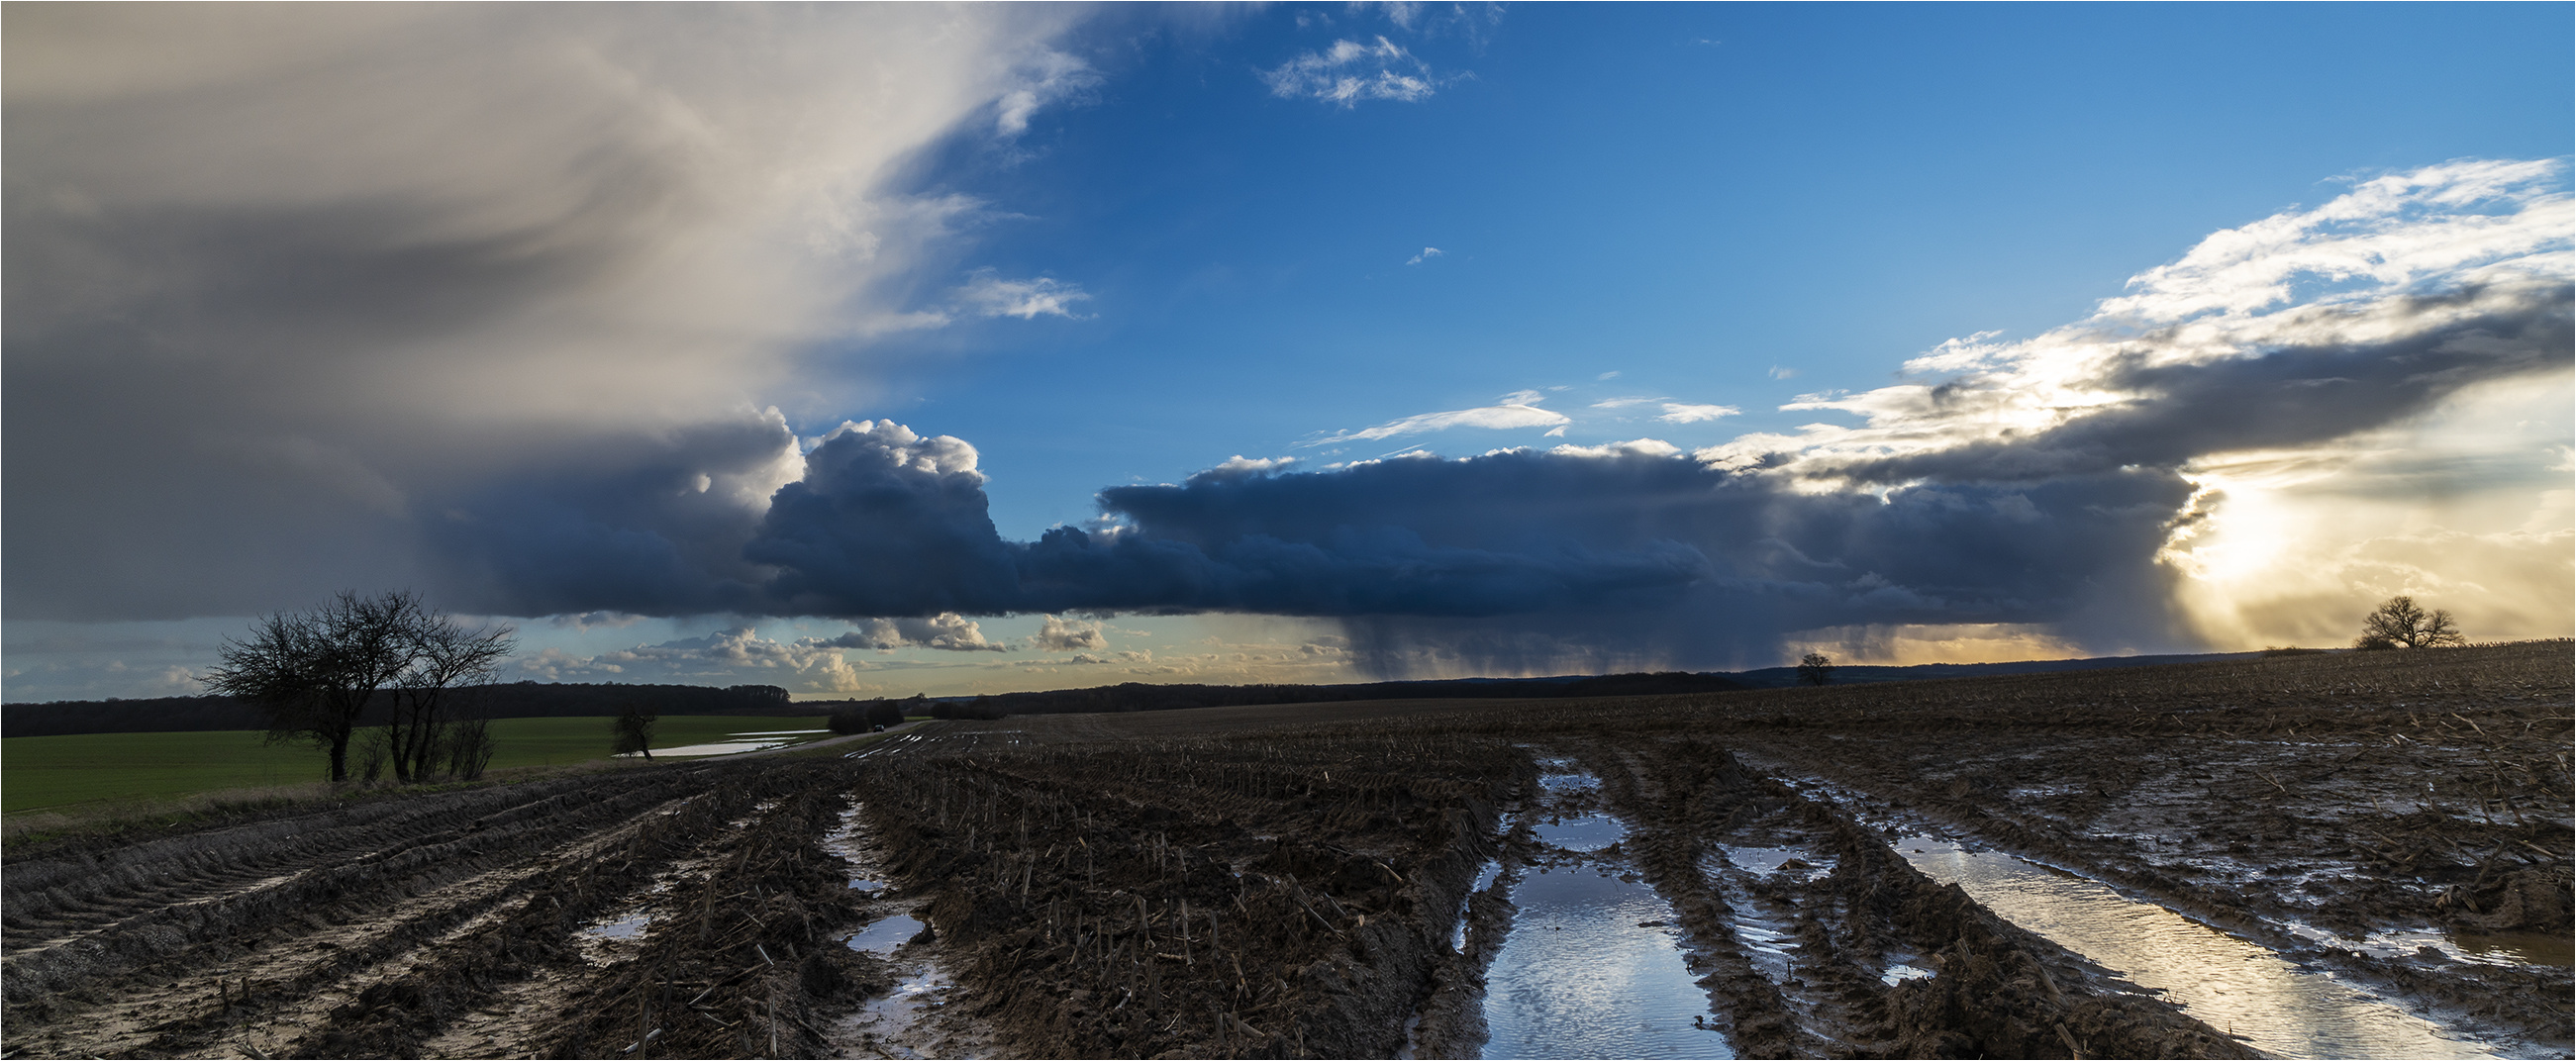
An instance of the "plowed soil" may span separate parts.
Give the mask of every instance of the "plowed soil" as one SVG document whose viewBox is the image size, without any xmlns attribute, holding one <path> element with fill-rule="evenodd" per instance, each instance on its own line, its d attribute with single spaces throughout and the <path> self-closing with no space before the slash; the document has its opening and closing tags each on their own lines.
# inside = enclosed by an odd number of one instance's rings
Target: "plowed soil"
<svg viewBox="0 0 2576 1061">
<path fill-rule="evenodd" d="M 1021 1056 L 1393 1056 L 1472 1056 L 1482 972 L 1511 923 L 1504 880 L 1473 894 L 1481 868 L 1553 857 L 1512 824 L 1536 805 L 1539 758 L 1571 758 L 1601 780 L 1595 799 L 1631 829 L 1615 857 L 1668 900 L 1721 1034 L 1741 1056 L 2249 1056 L 2244 1044 L 1920 875 L 1887 846 L 1890 829 L 1938 831 L 2069 868 L 2416 1005 L 2454 1030 L 2524 1054 L 2566 1050 L 2571 984 L 2564 964 L 2474 962 L 2378 944 L 2390 930 L 2446 929 L 2461 939 L 2564 941 L 2570 929 L 2569 647 L 2557 643 L 1889 685 L 1598 700 L 1297 705 L 943 723 L 843 756 L 650 766 L 304 812 L 133 842 L 59 842 L 6 854 L 0 1046 L 11 1056 L 876 1056 L 907 1051 Z M 843 945 L 855 930 L 924 923 L 890 954 Z"/>
</svg>

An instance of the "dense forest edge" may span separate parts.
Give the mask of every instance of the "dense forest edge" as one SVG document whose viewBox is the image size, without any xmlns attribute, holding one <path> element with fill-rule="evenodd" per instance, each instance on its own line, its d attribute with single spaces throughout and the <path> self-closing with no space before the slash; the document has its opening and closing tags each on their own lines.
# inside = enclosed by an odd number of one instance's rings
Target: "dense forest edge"
<svg viewBox="0 0 2576 1061">
<path fill-rule="evenodd" d="M 1526 678 L 1473 678 L 1330 684 L 1121 684 L 1086 688 L 893 701 L 907 714 L 962 718 L 1392 699 L 1501 699 L 1662 695 L 1786 687 L 1799 683 L 1797 667 L 1779 667 L 1737 672 L 1672 672 Z M 861 713 L 881 700 L 793 700 L 786 689 L 765 685 L 713 686 L 521 681 L 469 689 L 466 711 L 487 718 L 614 716 L 636 707 L 655 715 L 827 716 Z M 0 735 L 19 737 L 112 733 L 267 729 L 269 718 L 258 705 L 224 696 L 161 697 L 0 704 Z M 1831 680 L 1838 684 L 1987 676 L 2252 658 L 2261 652 L 1898 666 L 1836 665 Z M 360 725 L 381 724 L 378 703 Z"/>
</svg>

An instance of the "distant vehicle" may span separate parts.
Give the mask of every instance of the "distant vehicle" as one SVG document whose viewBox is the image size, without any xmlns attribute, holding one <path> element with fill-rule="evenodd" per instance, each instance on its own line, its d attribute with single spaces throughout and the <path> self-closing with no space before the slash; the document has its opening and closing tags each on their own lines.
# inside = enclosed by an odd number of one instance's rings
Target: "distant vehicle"
<svg viewBox="0 0 2576 1061">
<path fill-rule="evenodd" d="M 887 727 L 882 724 L 876 724 L 870 732 L 884 732 Z"/>
</svg>

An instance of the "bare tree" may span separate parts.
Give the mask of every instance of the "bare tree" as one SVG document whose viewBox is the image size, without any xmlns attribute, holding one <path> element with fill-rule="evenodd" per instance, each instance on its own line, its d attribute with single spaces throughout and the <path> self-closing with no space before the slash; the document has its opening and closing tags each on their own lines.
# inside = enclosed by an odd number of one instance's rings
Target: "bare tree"
<svg viewBox="0 0 2576 1061">
<path fill-rule="evenodd" d="M 468 687 L 489 682 L 503 659 L 515 648 L 513 627 L 466 627 L 438 611 L 422 608 L 409 634 L 412 662 L 392 684 L 393 711 L 387 730 L 396 777 L 403 782 L 425 782 L 432 778 L 443 757 L 451 759 L 456 697 Z M 488 728 L 478 727 L 481 742 L 489 743 Z"/>
<path fill-rule="evenodd" d="M 1823 653 L 1810 652 L 1805 654 L 1797 668 L 1798 679 L 1802 684 L 1820 686 L 1830 683 L 1833 666 L 1832 660 Z"/>
<path fill-rule="evenodd" d="M 479 714 L 460 719 L 449 729 L 444 746 L 447 766 L 451 775 L 461 780 L 472 781 L 480 778 L 495 754 L 496 743 L 489 730 L 490 719 Z"/>
<path fill-rule="evenodd" d="M 620 755 L 640 753 L 648 762 L 652 757 L 649 747 L 657 717 L 650 709 L 631 703 L 613 723 L 614 742 L 613 753 Z"/>
<path fill-rule="evenodd" d="M 370 597 L 346 590 L 321 607 L 304 612 L 275 614 L 258 621 L 244 640 L 228 640 L 218 650 L 219 664 L 200 679 L 210 692 L 244 698 L 263 705 L 271 715 L 270 742 L 305 740 L 328 751 L 330 781 L 347 781 L 349 742 L 360 718 L 375 694 L 411 666 L 416 658 L 412 634 L 425 612 L 417 594 L 401 590 Z"/>
<path fill-rule="evenodd" d="M 2365 617 L 2363 634 L 2355 641 L 2355 649 L 2422 648 L 2464 645 L 2465 639 L 2446 610 L 2438 609 L 2427 612 L 2415 603 L 2410 596 L 2399 595 L 2391 598 Z"/>
</svg>

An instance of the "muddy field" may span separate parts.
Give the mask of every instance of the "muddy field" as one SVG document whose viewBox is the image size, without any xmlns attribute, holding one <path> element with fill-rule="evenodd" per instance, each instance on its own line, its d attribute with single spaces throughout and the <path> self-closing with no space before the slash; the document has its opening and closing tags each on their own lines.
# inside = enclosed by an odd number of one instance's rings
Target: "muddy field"
<svg viewBox="0 0 2576 1061">
<path fill-rule="evenodd" d="M 2566 1056 L 2570 1037 L 2570 649 L 2559 643 L 1909 684 L 1613 700 L 1335 704 L 935 723 L 843 755 L 654 766 L 247 820 L 139 841 L 17 844 L 5 856 L 3 1047 L 10 1056 L 1478 1056 L 1597 1053 L 1752 1057 L 2417 1055 Z M 2299 1039 L 2265 1015 L 2304 1005 L 2387 1038 Z M 2060 914 L 2022 900 L 2056 888 L 2113 915 Z M 2081 931 L 2089 916 L 2165 918 L 2121 926 L 2108 949 Z M 2275 969 L 2224 997 L 2235 965 Z M 2208 937 L 2157 951 L 2156 931 Z"/>
</svg>

